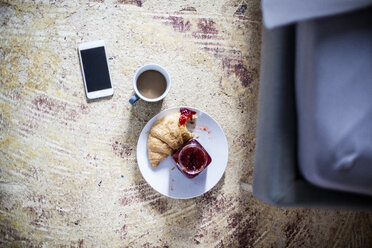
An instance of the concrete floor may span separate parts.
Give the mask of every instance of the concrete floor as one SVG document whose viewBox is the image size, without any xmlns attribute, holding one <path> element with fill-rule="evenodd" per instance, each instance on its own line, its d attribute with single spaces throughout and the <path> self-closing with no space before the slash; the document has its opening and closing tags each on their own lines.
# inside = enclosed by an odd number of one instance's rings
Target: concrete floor
<svg viewBox="0 0 372 248">
<path fill-rule="evenodd" d="M 278 208 L 264 204 L 252 196 L 251 187 L 254 162 L 256 121 L 260 58 L 261 20 L 260 4 L 258 0 L 176 1 L 128 0 L 108 1 L 100 0 L 79 4 L 69 1 L 25 1 L 12 1 L 0 5 L 0 247 L 326 247 L 372 247 L 372 213 L 351 211 L 319 210 Z M 154 191 L 142 178 L 136 162 L 136 146 L 138 135 L 148 120 L 162 110 L 181 105 L 192 106 L 207 112 L 222 126 L 229 144 L 229 161 L 224 177 L 211 191 L 197 198 L 186 200 L 170 199 Z M 112 98 L 88 102 L 85 95 L 76 47 L 80 42 L 105 39 L 115 92 Z M 164 101 L 153 104 L 140 101 L 133 107 L 127 101 L 133 93 L 132 78 L 137 68 L 148 62 L 158 63 L 168 70 L 172 79 L 172 89 Z"/>
</svg>

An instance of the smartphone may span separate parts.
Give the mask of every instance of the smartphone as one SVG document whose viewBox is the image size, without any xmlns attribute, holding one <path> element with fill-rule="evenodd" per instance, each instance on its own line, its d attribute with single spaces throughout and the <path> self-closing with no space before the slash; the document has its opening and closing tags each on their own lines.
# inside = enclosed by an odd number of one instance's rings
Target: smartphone
<svg viewBox="0 0 372 248">
<path fill-rule="evenodd" d="M 106 54 L 106 50 L 104 41 L 100 40 L 99 41 L 95 41 L 83 43 L 78 46 L 78 50 L 82 72 L 85 86 L 86 95 L 88 99 L 94 99 L 113 95 L 113 90 L 108 62 Z"/>
</svg>

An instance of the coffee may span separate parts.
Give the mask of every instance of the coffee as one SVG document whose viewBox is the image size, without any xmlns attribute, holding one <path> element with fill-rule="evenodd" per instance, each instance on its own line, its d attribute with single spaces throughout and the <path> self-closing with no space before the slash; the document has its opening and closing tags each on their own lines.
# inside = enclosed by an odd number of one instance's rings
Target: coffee
<svg viewBox="0 0 372 248">
<path fill-rule="evenodd" d="M 156 64 L 148 64 L 139 68 L 134 75 L 133 80 L 133 86 L 136 93 L 129 99 L 129 103 L 134 104 L 137 100 L 141 99 L 147 102 L 156 102 L 162 100 L 166 96 L 170 89 L 171 85 L 171 80 L 168 73 L 166 69 Z"/>
<path fill-rule="evenodd" d="M 151 98 L 153 99 L 159 97 L 165 92 L 167 87 L 167 83 L 165 78 L 162 73 L 159 72 L 155 70 L 148 70 L 142 73 L 141 73 L 137 80 L 137 88 L 141 95 L 147 98 Z"/>
</svg>

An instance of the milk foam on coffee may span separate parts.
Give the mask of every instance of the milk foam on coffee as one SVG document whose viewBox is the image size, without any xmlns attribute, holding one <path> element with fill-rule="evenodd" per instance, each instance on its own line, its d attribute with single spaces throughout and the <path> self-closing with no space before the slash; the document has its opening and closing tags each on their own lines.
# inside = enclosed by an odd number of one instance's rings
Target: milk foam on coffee
<svg viewBox="0 0 372 248">
<path fill-rule="evenodd" d="M 140 94 L 147 98 L 156 98 L 161 96 L 166 90 L 167 85 L 165 77 L 159 72 L 155 70 L 148 70 L 140 74 L 137 80 L 137 87 Z"/>
</svg>

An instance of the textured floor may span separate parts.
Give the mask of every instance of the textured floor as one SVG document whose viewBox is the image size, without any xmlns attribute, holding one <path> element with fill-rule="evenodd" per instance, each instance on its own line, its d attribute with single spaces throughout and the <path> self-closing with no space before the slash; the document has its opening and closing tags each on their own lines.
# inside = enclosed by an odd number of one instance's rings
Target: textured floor
<svg viewBox="0 0 372 248">
<path fill-rule="evenodd" d="M 372 213 L 347 211 L 288 209 L 269 206 L 255 199 L 251 192 L 257 109 L 261 29 L 259 0 L 234 1 L 132 0 L 106 1 L 102 0 L 81 4 L 70 1 L 14 1 L 0 3 L 0 243 L 0 247 L 317 247 L 372 247 Z M 200 197 L 188 200 L 174 200 L 158 194 L 144 181 L 137 166 L 135 154 L 138 135 L 147 121 L 161 110 L 185 104 L 199 108 L 213 116 L 223 128 L 229 144 L 229 161 L 224 177 L 211 191 Z M 98 39 L 106 41 L 115 94 L 112 98 L 90 102 L 86 101 L 76 48 L 79 43 Z M 172 89 L 164 101 L 154 104 L 139 102 L 133 108 L 127 101 L 133 93 L 132 78 L 137 67 L 153 61 L 167 68 L 172 78 Z"/>
</svg>

